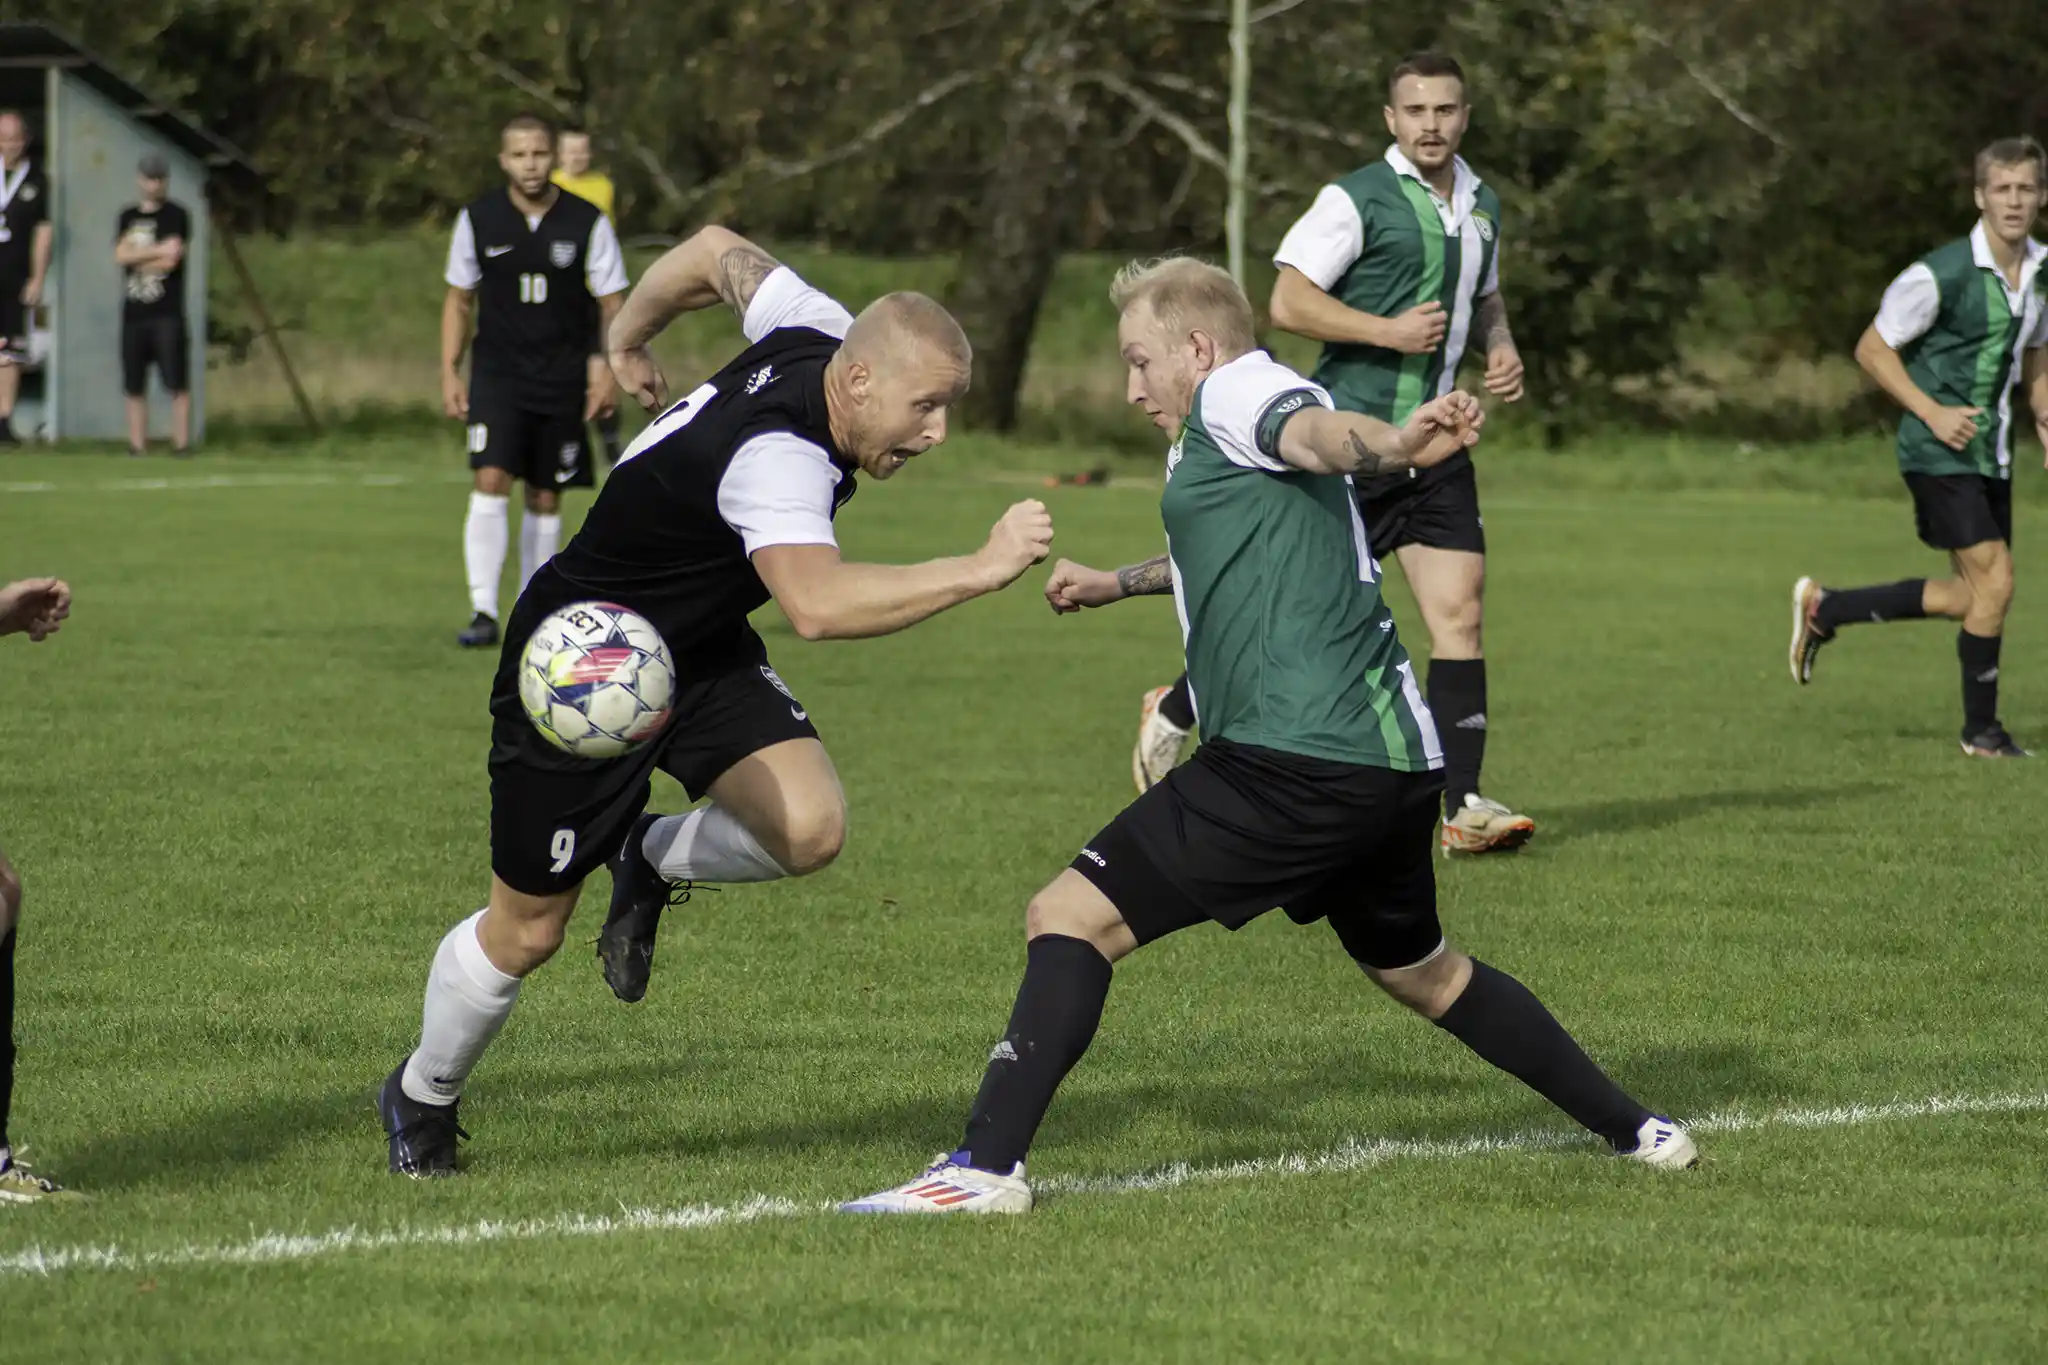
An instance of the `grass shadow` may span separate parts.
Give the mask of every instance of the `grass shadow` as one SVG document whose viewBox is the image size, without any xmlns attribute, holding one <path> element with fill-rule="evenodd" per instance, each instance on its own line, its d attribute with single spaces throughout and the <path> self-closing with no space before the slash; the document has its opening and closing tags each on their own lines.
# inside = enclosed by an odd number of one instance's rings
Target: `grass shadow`
<svg viewBox="0 0 2048 1365">
<path fill-rule="evenodd" d="M 1804 809 L 1830 802 L 1859 799 L 1895 790 L 1895 784 L 1865 781 L 1789 788 L 1738 788 L 1661 797 L 1598 802 L 1546 810 L 1540 842 L 1545 848 L 1577 839 L 1603 835 L 1636 834 L 1661 830 L 1722 811 L 1786 811 Z"/>
</svg>

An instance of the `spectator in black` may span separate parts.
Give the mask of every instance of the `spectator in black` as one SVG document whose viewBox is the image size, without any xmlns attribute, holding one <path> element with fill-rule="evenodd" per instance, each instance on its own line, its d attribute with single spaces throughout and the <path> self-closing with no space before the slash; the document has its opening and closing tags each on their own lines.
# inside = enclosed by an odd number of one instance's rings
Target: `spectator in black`
<svg viewBox="0 0 2048 1365">
<path fill-rule="evenodd" d="M 0 443 L 11 444 L 17 440 L 10 424 L 19 393 L 21 368 L 27 357 L 31 310 L 40 305 L 53 249 L 53 228 L 50 218 L 50 187 L 41 170 L 28 158 L 29 135 L 25 119 L 15 110 L 0 110 Z"/>
<path fill-rule="evenodd" d="M 187 208 L 168 199 L 168 166 L 162 155 L 144 155 L 138 167 L 139 202 L 121 210 L 114 256 L 125 272 L 121 351 L 130 454 L 141 455 L 146 452 L 148 412 L 146 394 L 149 368 L 153 365 L 172 399 L 172 444 L 174 455 L 188 454 L 190 435 L 189 349 L 184 299 L 184 256 L 191 229 Z"/>
</svg>

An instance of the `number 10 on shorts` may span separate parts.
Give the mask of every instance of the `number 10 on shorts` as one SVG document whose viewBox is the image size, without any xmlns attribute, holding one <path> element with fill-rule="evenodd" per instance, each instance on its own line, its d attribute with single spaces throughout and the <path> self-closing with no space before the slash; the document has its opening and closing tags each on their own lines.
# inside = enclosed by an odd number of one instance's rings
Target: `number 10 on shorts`
<svg viewBox="0 0 2048 1365">
<path fill-rule="evenodd" d="M 559 874 L 565 871 L 574 859 L 576 844 L 576 831 L 569 828 L 556 829 L 552 837 L 549 852 L 554 861 L 550 868 L 551 873 Z"/>
</svg>

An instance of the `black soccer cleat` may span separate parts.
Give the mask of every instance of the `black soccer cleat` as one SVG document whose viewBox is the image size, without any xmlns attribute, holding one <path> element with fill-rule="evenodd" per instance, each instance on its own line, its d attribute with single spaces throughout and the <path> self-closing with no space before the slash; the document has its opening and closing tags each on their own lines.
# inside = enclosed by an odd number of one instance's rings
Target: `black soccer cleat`
<svg viewBox="0 0 2048 1365">
<path fill-rule="evenodd" d="M 641 846 L 648 828 L 661 816 L 648 814 L 635 822 L 620 850 L 607 864 L 614 882 L 610 909 L 597 941 L 597 954 L 604 978 L 616 996 L 625 1003 L 636 1003 L 645 997 L 650 977 L 658 927 L 664 908 L 686 904 L 696 889 L 693 883 L 668 881 L 645 855 Z"/>
<path fill-rule="evenodd" d="M 500 638 L 498 624 L 492 616 L 482 612 L 477 612 L 467 627 L 457 634 L 457 645 L 466 648 L 477 648 L 497 645 Z"/>
<path fill-rule="evenodd" d="M 389 1141 L 389 1169 L 392 1174 L 421 1179 L 449 1177 L 458 1173 L 457 1143 L 470 1137 L 457 1123 L 458 1104 L 436 1105 L 417 1102 L 404 1093 L 401 1082 L 406 1063 L 402 1063 L 385 1081 L 376 1104 Z"/>
<path fill-rule="evenodd" d="M 1980 758 L 2027 758 L 2032 756 L 2031 752 L 2019 746 L 2001 724 L 1995 722 L 1990 728 L 1974 736 L 1964 733 L 1961 742 L 1962 751 L 1966 756 Z"/>
</svg>

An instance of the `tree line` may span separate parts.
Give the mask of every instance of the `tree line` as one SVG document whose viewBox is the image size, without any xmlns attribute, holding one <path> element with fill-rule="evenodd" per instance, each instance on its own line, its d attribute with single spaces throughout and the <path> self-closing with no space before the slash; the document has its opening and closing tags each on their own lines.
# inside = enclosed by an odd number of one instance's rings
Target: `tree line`
<svg viewBox="0 0 2048 1365">
<path fill-rule="evenodd" d="M 1039 301 L 1063 252 L 1222 251 L 1228 0 L 674 0 L 663 7 L 605 0 L 55 0 L 0 6 L 7 19 L 45 18 L 248 152 L 268 176 L 267 217 L 278 228 L 439 222 L 492 180 L 495 127 L 520 108 L 586 127 L 621 189 L 626 234 L 679 233 L 713 219 L 765 236 L 882 254 L 953 253 L 961 262 L 952 302 L 977 342 L 977 419 L 1012 422 Z M 1503 273 L 1535 393 L 1555 414 L 1592 409 L 1619 384 L 1671 375 L 1710 280 L 1742 303 L 1742 344 L 1761 359 L 1847 349 L 1893 270 L 1969 224 L 1970 153 L 1993 138 L 2048 126 L 2048 7 L 2034 0 L 1475 0 L 1405 7 L 1354 0 L 1253 0 L 1250 136 L 1251 250 L 1267 252 L 1321 184 L 1383 151 L 1383 73 L 1408 50 L 1442 47 L 1466 64 L 1476 116 L 1464 152 L 1504 201 Z"/>
</svg>

